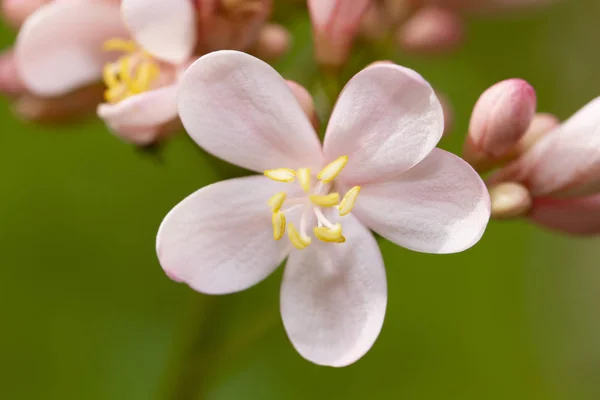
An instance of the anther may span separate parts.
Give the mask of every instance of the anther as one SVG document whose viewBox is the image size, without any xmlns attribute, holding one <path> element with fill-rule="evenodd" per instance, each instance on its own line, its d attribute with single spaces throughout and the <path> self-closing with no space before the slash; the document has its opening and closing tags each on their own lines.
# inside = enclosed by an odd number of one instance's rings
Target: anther
<svg viewBox="0 0 600 400">
<path fill-rule="evenodd" d="M 280 240 L 283 236 L 285 232 L 286 226 L 286 219 L 283 213 L 279 212 L 274 212 L 272 215 L 273 235 L 275 240 Z"/>
<path fill-rule="evenodd" d="M 289 223 L 287 231 L 290 242 L 299 250 L 305 249 L 307 247 L 311 244 L 311 238 L 299 232 L 292 223 Z"/>
<path fill-rule="evenodd" d="M 135 42 L 130 40 L 127 40 L 119 38 L 114 38 L 108 40 L 104 42 L 103 47 L 103 51 L 118 51 L 127 53 L 131 53 L 136 52 L 138 48 Z"/>
<path fill-rule="evenodd" d="M 279 212 L 281 208 L 287 197 L 287 194 L 284 192 L 280 192 L 275 194 L 268 200 L 268 204 L 272 209 L 273 213 L 275 213 Z"/>
<path fill-rule="evenodd" d="M 351 212 L 357 197 L 360 191 L 360 186 L 355 186 L 349 190 L 344 196 L 338 207 L 339 212 L 340 216 L 344 216 Z"/>
<path fill-rule="evenodd" d="M 278 169 L 273 169 L 264 171 L 264 175 L 273 180 L 284 183 L 289 183 L 294 181 L 296 174 L 293 169 L 285 168 L 280 168 Z"/>
<path fill-rule="evenodd" d="M 327 195 L 310 195 L 309 198 L 312 203 L 319 206 L 324 207 L 333 207 L 337 205 L 340 201 L 340 197 L 338 193 L 334 192 Z"/>
<path fill-rule="evenodd" d="M 326 183 L 330 182 L 336 178 L 346 165 L 348 161 L 348 156 L 341 156 L 323 168 L 319 173 L 317 177 L 319 179 Z"/>
<path fill-rule="evenodd" d="M 301 168 L 296 171 L 296 175 L 298 179 L 300 185 L 303 189 L 305 192 L 309 192 L 311 187 L 311 182 L 310 169 L 306 168 Z"/>
<path fill-rule="evenodd" d="M 337 223 L 333 228 L 329 228 L 325 226 L 318 227 L 312 228 L 315 235 L 319 240 L 330 243 L 344 243 L 346 240 L 342 233 L 342 229 L 341 224 Z"/>
</svg>

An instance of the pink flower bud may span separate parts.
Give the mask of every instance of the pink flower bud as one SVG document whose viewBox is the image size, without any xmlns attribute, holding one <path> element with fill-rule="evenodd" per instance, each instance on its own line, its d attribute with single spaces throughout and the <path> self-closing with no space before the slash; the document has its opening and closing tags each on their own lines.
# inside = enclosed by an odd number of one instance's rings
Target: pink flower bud
<svg viewBox="0 0 600 400">
<path fill-rule="evenodd" d="M 558 199 L 544 198 L 535 200 L 533 206 L 530 217 L 536 223 L 547 228 L 565 233 L 581 235 L 589 235 L 600 234 L 600 195 L 596 195 L 572 199 Z"/>
<path fill-rule="evenodd" d="M 512 181 L 524 183 L 535 197 L 575 197 L 584 196 L 600 193 L 600 96 L 584 107 L 564 123 L 539 139 L 533 147 L 514 162 L 503 169 L 494 177 L 494 181 Z"/>
<path fill-rule="evenodd" d="M 289 48 L 291 39 L 290 34 L 283 26 L 276 24 L 266 24 L 260 30 L 255 48 L 256 56 L 265 60 L 273 60 L 279 58 L 287 52 Z"/>
<path fill-rule="evenodd" d="M 43 5 L 50 2 L 52 0 L 2 0 L 2 12 L 6 20 L 14 26 L 20 26 L 24 22 L 26 18 Z"/>
<path fill-rule="evenodd" d="M 0 93 L 2 93 L 11 96 L 20 94 L 25 92 L 26 90 L 23 83 L 18 74 L 14 52 L 11 50 L 5 52 L 0 55 Z"/>
<path fill-rule="evenodd" d="M 488 89 L 481 95 L 474 108 L 469 127 L 469 133 L 464 150 L 464 157 L 470 162 L 478 164 L 500 159 L 515 147 L 530 125 L 536 109 L 536 97 L 534 89 L 525 81 L 520 79 L 510 79 L 498 83 Z"/>
<path fill-rule="evenodd" d="M 527 131 L 518 143 L 517 150 L 515 155 L 519 156 L 527 151 L 534 146 L 540 138 L 555 128 L 560 125 L 560 120 L 552 114 L 546 113 L 537 113 L 534 117 Z"/>
<path fill-rule="evenodd" d="M 342 65 L 347 59 L 354 39 L 360 27 L 361 19 L 369 5 L 370 0 L 308 0 L 308 6 L 313 26 L 315 48 L 317 61 L 323 65 L 336 66 Z"/>
<path fill-rule="evenodd" d="M 426 7 L 416 12 L 405 24 L 401 26 L 397 33 L 397 41 L 404 50 L 415 52 L 435 53 L 446 52 L 454 49 L 462 42 L 464 35 L 464 29 L 462 20 L 459 15 L 452 10 L 438 7 Z"/>
<path fill-rule="evenodd" d="M 311 122 L 316 131 L 319 129 L 320 122 L 316 111 L 313 99 L 311 95 L 306 88 L 296 82 L 291 80 L 286 80 L 287 84 L 304 112 Z"/>
</svg>

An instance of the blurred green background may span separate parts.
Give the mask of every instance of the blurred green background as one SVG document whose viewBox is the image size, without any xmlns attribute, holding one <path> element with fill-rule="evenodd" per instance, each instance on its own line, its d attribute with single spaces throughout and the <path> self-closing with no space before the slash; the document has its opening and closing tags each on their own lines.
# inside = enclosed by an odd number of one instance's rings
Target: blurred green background
<svg viewBox="0 0 600 400">
<path fill-rule="evenodd" d="M 86 400 L 107 399 L 223 400 L 236 399 L 470 399 L 585 400 L 600 399 L 600 240 L 576 239 L 549 233 L 523 222 L 491 223 L 481 243 L 463 254 L 444 256 L 418 254 L 381 242 L 388 273 L 389 301 L 386 323 L 374 349 L 356 364 L 344 369 L 319 368 L 303 360 L 288 343 L 278 312 L 279 272 L 255 288 L 239 294 L 220 297 L 204 296 L 166 278 L 157 263 L 153 243 L 159 222 L 173 205 L 201 186 L 235 173 L 203 154 L 184 134 L 166 144 L 161 162 L 118 141 L 98 121 L 66 127 L 40 127 L 17 120 L 10 112 L 8 101 L 2 99 L 0 146 L 0 258 L 1 262 L 0 301 L 2 305 L 0 399 Z M 501 79 L 520 76 L 536 86 L 540 109 L 565 118 L 600 93 L 600 3 L 595 0 L 567 0 L 546 10 L 503 18 L 469 20 L 469 40 L 459 52 L 443 57 L 395 57 L 398 62 L 416 69 L 452 100 L 456 114 L 455 130 L 441 146 L 459 151 L 472 107 L 482 90 Z M 278 66 L 285 76 L 305 81 L 312 64 L 309 27 L 305 15 L 282 13 L 283 21 L 294 32 L 294 49 Z M 8 47 L 14 35 L 6 26 L 1 33 L 2 44 Z"/>
</svg>

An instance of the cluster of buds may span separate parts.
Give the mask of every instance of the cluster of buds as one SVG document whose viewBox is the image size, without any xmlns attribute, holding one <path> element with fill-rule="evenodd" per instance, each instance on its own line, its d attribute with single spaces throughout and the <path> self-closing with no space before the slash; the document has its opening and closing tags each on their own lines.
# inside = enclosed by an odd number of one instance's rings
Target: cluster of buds
<svg viewBox="0 0 600 400">
<path fill-rule="evenodd" d="M 566 233 L 587 235 L 600 233 L 600 98 L 595 99 L 562 124 L 553 114 L 536 113 L 536 98 L 534 90 L 527 82 L 516 78 L 496 84 L 483 93 L 474 108 L 462 156 L 481 173 L 493 171 L 487 180 L 492 202 L 492 218 L 503 219 L 525 217 L 544 227 Z"/>
</svg>

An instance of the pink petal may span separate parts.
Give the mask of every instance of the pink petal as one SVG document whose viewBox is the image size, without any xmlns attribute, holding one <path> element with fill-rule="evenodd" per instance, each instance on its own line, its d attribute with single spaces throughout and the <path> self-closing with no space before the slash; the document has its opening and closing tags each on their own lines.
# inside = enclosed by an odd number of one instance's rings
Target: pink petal
<svg viewBox="0 0 600 400">
<path fill-rule="evenodd" d="M 176 64 L 182 63 L 191 56 L 196 42 L 196 11 L 191 0 L 122 0 L 121 10 L 123 18 L 130 29 L 135 40 L 147 51 L 159 59 Z"/>
<path fill-rule="evenodd" d="M 588 104 L 560 126 L 540 138 L 536 144 L 518 160 L 508 166 L 491 179 L 498 181 L 510 180 L 524 183 L 535 197 L 554 195 L 567 196 L 582 196 L 600 192 L 600 97 Z"/>
<path fill-rule="evenodd" d="M 490 201 L 488 192 L 483 182 L 471 166 L 455 155 L 440 149 L 435 150 L 419 164 L 402 174 L 390 180 L 363 186 L 352 211 L 364 224 L 387 239 L 403 247 L 420 252 L 445 254 L 463 251 L 477 243 L 482 236 L 490 217 Z"/>
<path fill-rule="evenodd" d="M 288 242 L 284 240 L 274 241 L 271 223 L 271 211 L 267 204 L 268 199 L 274 194 L 282 190 L 283 184 L 274 182 L 263 176 L 253 176 L 219 182 L 200 189 L 185 199 L 171 210 L 162 222 L 157 237 L 157 252 L 160 263 L 167 274 L 174 277 L 200 292 L 211 294 L 221 294 L 241 291 L 260 282 L 276 269 L 287 255 Z"/>
<path fill-rule="evenodd" d="M 136 95 L 115 104 L 101 104 L 98 108 L 97 112 L 99 117 L 103 119 L 120 136 L 126 140 L 138 144 L 148 144 L 154 140 L 155 134 L 148 134 L 153 131 L 158 132 L 155 128 L 177 118 L 177 96 L 179 85 L 173 84 Z"/>
<path fill-rule="evenodd" d="M 217 51 L 204 56 L 198 60 L 187 70 L 182 79 L 178 102 L 180 118 L 191 137 L 205 150 L 231 163 L 256 171 L 274 168 L 292 168 L 307 167 L 317 169 L 324 165 L 319 140 L 310 122 L 283 78 L 271 67 L 262 61 L 247 54 L 235 51 Z"/>
<path fill-rule="evenodd" d="M 299 353 L 308 360 L 317 364 L 338 367 L 349 365 L 363 356 L 373 345 L 382 327 L 386 309 L 387 291 L 385 271 L 381 254 L 373 235 L 351 215 L 340 220 L 347 242 L 342 244 L 325 243 L 314 239 L 311 245 L 304 250 L 292 252 L 285 268 L 281 291 L 281 312 L 285 328 L 292 343 Z"/>
<path fill-rule="evenodd" d="M 19 32 L 15 48 L 19 73 L 28 89 L 35 94 L 42 96 L 55 96 L 64 94 L 74 89 L 100 79 L 103 65 L 115 58 L 115 54 L 101 50 L 104 40 L 115 37 L 127 37 L 127 32 L 120 18 L 120 13 L 117 5 L 99 1 L 71 0 L 61 0 L 42 7 L 28 18 Z"/>
<path fill-rule="evenodd" d="M 14 51 L 12 50 L 8 50 L 0 54 L 0 93 L 8 95 L 18 95 L 24 93 L 26 89 L 18 73 Z"/>
<path fill-rule="evenodd" d="M 410 69 L 387 63 L 379 63 L 368 67 L 352 78 L 342 92 L 334 109 L 328 126 L 324 144 L 324 153 L 327 160 L 331 161 L 342 155 L 349 155 L 349 162 L 339 177 L 351 185 L 383 180 L 407 170 L 419 162 L 429 154 L 441 138 L 444 128 L 443 109 L 431 86 L 419 75 Z"/>
<path fill-rule="evenodd" d="M 568 199 L 553 199 L 549 198 L 535 199 L 530 218 L 538 224 L 548 228 L 566 233 L 581 235 L 591 235 L 600 234 L 600 195 L 595 195 L 582 198 Z"/>
</svg>

